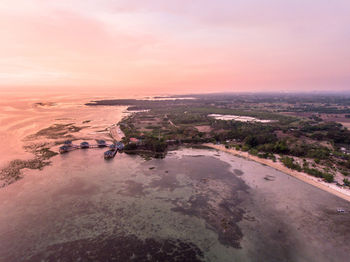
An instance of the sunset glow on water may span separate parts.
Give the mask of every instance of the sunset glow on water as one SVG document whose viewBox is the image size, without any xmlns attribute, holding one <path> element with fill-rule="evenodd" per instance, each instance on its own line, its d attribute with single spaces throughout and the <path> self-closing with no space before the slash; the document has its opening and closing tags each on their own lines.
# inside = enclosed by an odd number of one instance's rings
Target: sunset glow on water
<svg viewBox="0 0 350 262">
<path fill-rule="evenodd" d="M 242 261 L 253 262 L 344 262 L 349 260 L 350 242 L 350 0 L 344 0 L 175 0 L 59 0 L 0 0 L 0 262 L 111 261 L 124 262 L 223 262 Z"/>
</svg>

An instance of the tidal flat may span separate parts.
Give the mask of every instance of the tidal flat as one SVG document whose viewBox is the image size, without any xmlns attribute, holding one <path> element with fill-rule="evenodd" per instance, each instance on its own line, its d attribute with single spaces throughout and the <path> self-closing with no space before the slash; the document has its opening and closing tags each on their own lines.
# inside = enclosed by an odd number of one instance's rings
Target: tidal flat
<svg viewBox="0 0 350 262">
<path fill-rule="evenodd" d="M 56 155 L 58 151 L 58 147 L 63 144 L 65 140 L 72 140 L 78 143 L 85 141 L 93 142 L 97 139 L 111 140 L 109 129 L 113 123 L 119 122 L 127 113 L 123 113 L 124 107 L 102 108 L 92 108 L 82 105 L 92 97 L 86 98 L 79 96 L 59 96 L 53 95 L 37 95 L 22 97 L 15 95 L 7 97 L 3 95 L 0 99 L 0 188 L 5 187 L 22 179 L 25 168 L 34 169 L 41 169 L 51 164 L 50 158 Z"/>
<path fill-rule="evenodd" d="M 336 208 L 350 209 L 348 202 L 269 167 L 215 150 L 183 148 L 170 153 L 163 159 L 154 159 L 147 161 L 136 155 L 119 154 L 111 161 L 105 161 L 101 149 L 76 151 L 52 157 L 52 164 L 42 170 L 26 170 L 24 178 L 0 190 L 0 261 L 114 261 L 347 261 L 350 248 L 346 245 L 350 240 L 350 213 L 338 214 Z"/>
</svg>

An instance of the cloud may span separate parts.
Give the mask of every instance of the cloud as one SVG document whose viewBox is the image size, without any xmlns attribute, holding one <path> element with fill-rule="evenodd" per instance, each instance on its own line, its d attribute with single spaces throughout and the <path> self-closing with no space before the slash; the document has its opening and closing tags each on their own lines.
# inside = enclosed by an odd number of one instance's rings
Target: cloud
<svg viewBox="0 0 350 262">
<path fill-rule="evenodd" d="M 1 34 L 0 51 L 0 83 L 17 85 L 16 74 L 21 81 L 43 84 L 47 83 L 59 85 L 89 85 L 130 86 L 136 88 L 170 89 L 181 86 L 187 89 L 205 88 L 213 89 L 219 86 L 223 88 L 239 87 L 244 88 L 259 86 L 320 86 L 343 85 L 346 81 L 350 64 L 350 31 L 349 24 L 350 2 L 343 0 L 328 1 L 294 0 L 283 1 L 277 0 L 222 0 L 218 1 L 206 0 L 179 0 L 175 1 L 153 0 L 144 1 L 124 0 L 115 1 L 109 0 L 59 0 L 2 0 L 0 4 L 0 30 Z"/>
</svg>

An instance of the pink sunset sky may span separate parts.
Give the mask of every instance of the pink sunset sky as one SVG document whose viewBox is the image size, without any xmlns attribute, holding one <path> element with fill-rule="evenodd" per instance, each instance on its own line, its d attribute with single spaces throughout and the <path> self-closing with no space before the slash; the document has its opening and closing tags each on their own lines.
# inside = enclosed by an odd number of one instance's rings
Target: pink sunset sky
<svg viewBox="0 0 350 262">
<path fill-rule="evenodd" d="M 350 90 L 350 0 L 167 0 L 54 0 L 0 0 L 0 88 L 20 87 L 24 88 L 41 87 L 56 89 L 64 87 L 75 88 L 111 88 L 115 90 L 131 90 L 135 93 L 158 92 L 272 91 Z"/>
</svg>

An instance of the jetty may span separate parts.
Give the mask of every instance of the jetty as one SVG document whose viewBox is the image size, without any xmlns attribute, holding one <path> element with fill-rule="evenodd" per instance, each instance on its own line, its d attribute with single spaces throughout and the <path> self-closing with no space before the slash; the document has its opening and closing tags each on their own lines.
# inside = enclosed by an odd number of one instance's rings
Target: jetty
<svg viewBox="0 0 350 262">
<path fill-rule="evenodd" d="M 80 143 L 80 145 L 74 145 L 71 140 L 70 142 L 68 140 L 64 142 L 64 145 L 59 148 L 59 152 L 62 154 L 67 153 L 74 150 L 81 149 L 100 148 L 109 147 L 108 151 L 104 152 L 104 157 L 105 159 L 109 159 L 114 158 L 118 151 L 122 151 L 124 149 L 124 145 L 123 143 L 118 141 L 118 142 L 110 144 L 106 143 L 106 141 L 104 140 L 96 140 L 96 144 L 88 144 L 90 143 L 83 141 L 85 142 Z"/>
<path fill-rule="evenodd" d="M 116 149 L 111 149 L 105 152 L 104 153 L 104 157 L 105 159 L 109 159 L 114 158 L 117 153 L 118 150 Z"/>
</svg>

